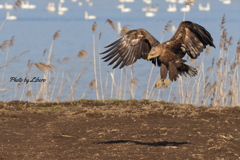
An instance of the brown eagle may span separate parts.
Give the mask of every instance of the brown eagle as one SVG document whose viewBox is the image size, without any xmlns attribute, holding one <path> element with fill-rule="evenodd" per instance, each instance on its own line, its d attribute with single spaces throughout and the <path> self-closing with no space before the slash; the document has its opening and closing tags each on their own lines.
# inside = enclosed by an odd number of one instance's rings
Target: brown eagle
<svg viewBox="0 0 240 160">
<path fill-rule="evenodd" d="M 179 75 L 188 75 L 192 77 L 197 75 L 197 69 L 184 63 L 187 61 L 181 58 L 185 57 L 186 52 L 192 59 L 196 59 L 207 45 L 209 45 L 215 48 L 215 45 L 213 44 L 213 40 L 209 32 L 203 27 L 197 24 L 190 21 L 182 21 L 177 30 L 171 39 L 163 43 L 161 43 L 146 30 L 144 29 L 137 29 L 128 31 L 123 37 L 108 45 L 104 48 L 110 48 L 100 54 L 109 53 L 101 59 L 105 59 L 104 62 L 111 60 L 109 64 L 110 65 L 114 64 L 113 69 L 119 66 L 120 69 L 124 67 L 132 64 L 141 58 L 146 60 L 150 60 L 154 65 L 160 66 L 160 71 L 161 79 L 155 85 L 155 87 L 163 85 L 161 86 L 167 87 L 170 81 L 176 81 Z M 167 76 L 168 71 L 169 73 L 169 79 L 164 82 Z"/>
</svg>

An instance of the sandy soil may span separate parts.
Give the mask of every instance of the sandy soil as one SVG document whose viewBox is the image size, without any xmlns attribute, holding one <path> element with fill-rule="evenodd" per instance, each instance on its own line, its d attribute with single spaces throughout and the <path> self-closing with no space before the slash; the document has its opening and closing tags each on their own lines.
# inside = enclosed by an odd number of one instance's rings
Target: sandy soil
<svg viewBox="0 0 240 160">
<path fill-rule="evenodd" d="M 187 160 L 200 159 L 233 160 L 240 159 L 240 107 L 199 107 L 195 106 L 143 100 L 139 101 L 132 100 L 126 101 L 120 101 L 114 100 L 102 102 L 103 101 L 82 100 L 80 101 L 57 103 L 34 103 L 14 101 L 10 102 L 0 102 L 0 160 L 31 160 L 35 159 L 48 160 L 84 159 L 89 160 L 96 159 L 111 160 L 115 159 L 124 160 L 128 159 L 132 160 L 141 159 L 163 159 L 170 160 L 183 159 Z"/>
</svg>

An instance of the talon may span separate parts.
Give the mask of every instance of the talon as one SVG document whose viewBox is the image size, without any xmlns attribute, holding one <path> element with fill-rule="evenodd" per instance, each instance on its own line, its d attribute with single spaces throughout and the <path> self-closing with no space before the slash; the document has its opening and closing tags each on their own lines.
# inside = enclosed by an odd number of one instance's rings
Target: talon
<svg viewBox="0 0 240 160">
<path fill-rule="evenodd" d="M 162 82 L 163 82 L 163 79 L 161 79 L 161 80 L 157 82 L 154 86 L 154 88 L 159 87 L 160 87 Z"/>
<path fill-rule="evenodd" d="M 162 87 L 167 88 L 170 82 L 170 79 L 169 79 L 163 83 L 162 86 Z"/>
</svg>

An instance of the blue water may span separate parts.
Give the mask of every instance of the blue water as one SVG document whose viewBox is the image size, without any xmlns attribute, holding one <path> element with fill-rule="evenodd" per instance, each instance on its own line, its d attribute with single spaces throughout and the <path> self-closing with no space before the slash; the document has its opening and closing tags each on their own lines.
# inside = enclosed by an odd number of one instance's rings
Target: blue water
<svg viewBox="0 0 240 160">
<path fill-rule="evenodd" d="M 160 8 L 155 17 L 150 18 L 145 16 L 141 9 L 147 5 L 140 0 L 133 3 L 124 3 L 126 7 L 131 8 L 132 12 L 123 13 L 115 7 L 121 3 L 116 0 L 93 0 L 95 6 L 90 6 L 84 0 L 82 6 L 78 6 L 78 2 L 72 2 L 69 0 L 65 0 L 62 6 L 70 8 L 64 15 L 58 15 L 57 11 L 53 12 L 47 12 L 46 7 L 50 1 L 44 0 L 30 0 L 30 3 L 36 5 L 38 8 L 31 10 L 22 9 L 12 10 L 11 15 L 17 16 L 17 20 L 7 21 L 0 32 L 0 44 L 5 40 L 10 40 L 13 35 L 15 38 L 15 45 L 10 48 L 8 60 L 25 51 L 29 51 L 7 67 L 4 74 L 4 78 L 3 82 L 6 82 L 2 88 L 11 88 L 11 89 L 0 92 L 1 100 L 12 100 L 16 99 L 27 100 L 36 100 L 27 98 L 26 94 L 31 86 L 35 98 L 41 83 L 28 84 L 19 86 L 19 90 L 16 83 L 7 81 L 17 74 L 17 78 L 26 77 L 27 69 L 20 73 L 27 65 L 28 60 L 34 63 L 42 62 L 46 63 L 48 52 L 43 57 L 43 51 L 50 48 L 53 35 L 56 31 L 60 30 L 60 37 L 54 41 L 52 61 L 51 62 L 56 68 L 53 76 L 57 77 L 56 84 L 56 89 L 53 95 L 52 100 L 56 97 L 60 83 L 64 80 L 64 89 L 58 97 L 61 101 L 70 100 L 67 96 L 71 87 L 80 71 L 80 69 L 84 61 L 77 57 L 78 52 L 83 49 L 90 53 L 87 59 L 85 67 L 93 60 L 93 34 L 91 30 L 94 21 L 97 23 L 97 29 L 94 34 L 96 40 L 100 32 L 102 33 L 101 38 L 96 44 L 96 54 L 102 51 L 105 45 L 118 38 L 118 34 L 107 24 L 105 23 L 108 18 L 116 23 L 120 21 L 122 26 L 126 25 L 130 25 L 129 29 L 141 28 L 145 28 L 160 41 L 162 31 L 167 22 L 171 19 L 173 25 L 177 26 L 183 19 L 183 13 L 179 9 L 185 5 L 177 3 L 177 12 L 170 13 L 166 11 L 169 4 L 169 2 L 153 0 L 152 5 L 158 4 Z M 240 1 L 236 0 L 232 0 L 231 4 L 226 5 L 219 1 L 198 0 L 195 5 L 191 6 L 191 11 L 186 13 L 186 20 L 190 20 L 203 26 L 210 32 L 214 40 L 216 47 L 212 52 L 206 63 L 211 63 L 212 57 L 218 56 L 219 52 L 220 25 L 222 17 L 225 13 L 226 19 L 226 27 L 229 36 L 233 36 L 233 44 L 230 48 L 230 57 L 234 55 L 237 41 L 240 37 Z M 143 100 L 149 74 L 152 64 L 145 61 L 141 60 L 134 64 L 134 72 L 133 77 L 138 78 L 138 86 L 134 98 Z M 96 99 L 95 91 L 88 88 L 89 83 L 94 79 L 93 68 L 91 65 L 83 75 L 78 83 L 74 97 L 75 100 L 81 98 Z M 110 98 L 111 86 L 111 80 L 109 72 L 113 72 L 112 67 L 101 61 L 103 84 L 107 81 L 106 77 L 108 77 L 108 86 L 106 99 Z M 43 73 L 34 66 L 31 70 L 29 78 L 36 76 L 43 78 Z M 211 5 L 211 11 L 198 11 L 198 4 L 201 3 L 205 6 L 208 1 Z M 97 15 L 97 20 L 85 20 L 83 11 L 88 11 L 90 15 Z M 6 52 L 0 50 L 0 67 L 4 65 Z M 159 73 L 159 69 L 157 66 L 154 70 L 150 86 L 152 86 L 156 77 Z M 170 93 L 170 87 L 164 90 L 160 99 L 167 100 L 169 95 L 164 93 Z M 0 9 L 0 23 L 5 20 L 6 9 Z M 65 57 L 69 57 L 71 61 L 62 63 L 61 69 L 59 71 L 60 65 L 57 61 L 62 61 Z M 173 33 L 168 31 L 164 36 L 163 41 L 170 39 Z M 120 70 L 115 69 L 116 81 L 119 81 Z M 120 99 L 131 99 L 129 91 Z M 16 1 L 11 0 L 7 1 L 1 1 L 0 4 L 8 3 L 12 4 Z M 130 67 L 125 67 L 129 77 L 130 79 Z M 174 86 L 172 92 L 176 89 L 177 82 L 173 82 Z M 153 99 L 159 99 L 156 92 Z M 52 0 L 57 6 L 58 0 Z M 0 69 L 1 75 L 3 74 L 3 69 Z M 115 93 L 112 98 L 117 98 Z M 129 81 L 127 84 L 129 89 Z"/>
</svg>

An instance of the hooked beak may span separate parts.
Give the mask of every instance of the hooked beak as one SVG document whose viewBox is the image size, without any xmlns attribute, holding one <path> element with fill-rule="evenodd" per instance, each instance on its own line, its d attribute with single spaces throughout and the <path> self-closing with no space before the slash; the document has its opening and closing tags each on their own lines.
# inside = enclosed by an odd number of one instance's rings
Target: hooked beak
<svg viewBox="0 0 240 160">
<path fill-rule="evenodd" d="M 148 55 L 147 60 L 149 60 L 155 57 Z"/>
</svg>

